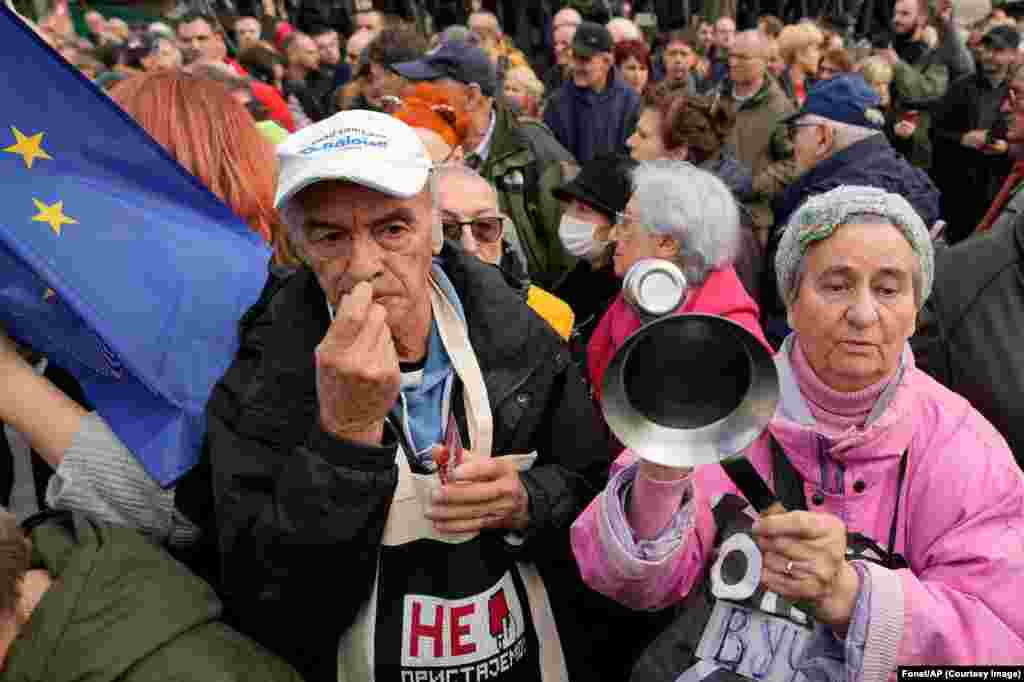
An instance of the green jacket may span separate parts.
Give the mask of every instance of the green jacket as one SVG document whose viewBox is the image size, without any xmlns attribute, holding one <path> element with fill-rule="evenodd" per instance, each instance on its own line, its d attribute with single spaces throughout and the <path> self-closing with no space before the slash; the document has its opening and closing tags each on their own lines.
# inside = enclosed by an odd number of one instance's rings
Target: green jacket
<svg viewBox="0 0 1024 682">
<path fill-rule="evenodd" d="M 920 111 L 915 133 L 910 137 L 908 160 L 914 165 L 927 170 L 931 167 L 932 155 L 932 147 L 930 139 L 930 127 L 931 115 L 928 108 L 938 103 L 946 93 L 949 83 L 949 74 L 948 67 L 942 63 L 934 50 L 928 50 L 912 65 L 899 59 L 893 67 L 893 80 L 891 85 L 893 116 L 897 120 L 907 111 Z"/>
<path fill-rule="evenodd" d="M 33 549 L 32 567 L 45 569 L 55 579 L 11 647 L 0 677 L 0 682 L 68 682 L 82 680 L 93 682 L 181 682 L 193 680 L 207 682 L 302 682 L 292 668 L 250 640 L 219 622 L 222 606 L 213 589 L 132 529 L 112 527 L 67 512 L 47 515 L 30 533 Z"/>
<path fill-rule="evenodd" d="M 538 120 L 519 117 L 495 102 L 495 125 L 487 158 L 479 171 L 498 191 L 500 208 L 513 222 L 527 261 L 524 265 L 532 281 L 544 289 L 555 290 L 576 264 L 576 259 L 566 252 L 559 239 L 559 226 L 562 214 L 561 204 L 552 194 L 552 190 L 563 183 L 562 162 L 573 160 L 571 154 L 560 145 L 544 124 Z"/>
</svg>

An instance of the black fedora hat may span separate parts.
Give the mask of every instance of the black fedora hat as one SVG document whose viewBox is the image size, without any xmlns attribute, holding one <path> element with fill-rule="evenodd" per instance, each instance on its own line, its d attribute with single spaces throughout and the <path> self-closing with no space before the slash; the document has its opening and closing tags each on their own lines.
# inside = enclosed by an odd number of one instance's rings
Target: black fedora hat
<svg viewBox="0 0 1024 682">
<path fill-rule="evenodd" d="M 606 215 L 614 222 L 617 214 L 623 212 L 633 192 L 632 179 L 631 175 L 638 163 L 626 155 L 603 155 L 595 158 L 583 165 L 578 174 L 571 180 L 552 190 L 553 197 L 561 201 L 570 201 L 575 199 Z"/>
</svg>

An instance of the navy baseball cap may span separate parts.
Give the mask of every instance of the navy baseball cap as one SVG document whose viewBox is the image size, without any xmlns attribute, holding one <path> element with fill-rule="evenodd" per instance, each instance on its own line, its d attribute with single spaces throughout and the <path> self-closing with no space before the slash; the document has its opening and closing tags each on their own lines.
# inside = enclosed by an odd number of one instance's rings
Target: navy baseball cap
<svg viewBox="0 0 1024 682">
<path fill-rule="evenodd" d="M 820 82 L 811 88 L 801 109 L 796 113 L 784 119 L 784 123 L 789 124 L 804 116 L 812 114 L 837 122 L 862 127 L 881 129 L 885 123 L 885 118 L 880 109 L 880 97 L 867 83 L 861 74 L 842 74 L 831 79 Z"/>
<path fill-rule="evenodd" d="M 445 44 L 417 60 L 393 64 L 389 67 L 399 75 L 411 81 L 429 81 L 446 78 L 466 84 L 478 84 L 483 94 L 492 98 L 497 92 L 497 76 L 495 68 L 487 54 L 479 48 L 460 41 L 453 41 Z"/>
</svg>

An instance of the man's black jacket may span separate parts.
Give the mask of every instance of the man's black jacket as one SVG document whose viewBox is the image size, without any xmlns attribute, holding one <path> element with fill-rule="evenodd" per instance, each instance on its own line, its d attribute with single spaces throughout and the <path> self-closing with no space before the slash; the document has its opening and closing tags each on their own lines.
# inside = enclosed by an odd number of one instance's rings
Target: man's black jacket
<svg viewBox="0 0 1024 682">
<path fill-rule="evenodd" d="M 271 286 L 241 323 L 241 347 L 231 368 L 214 390 L 208 408 L 208 439 L 205 457 L 190 481 L 179 486 L 178 503 L 190 518 L 210 516 L 202 507 L 201 478 L 211 477 L 216 527 L 204 533 L 217 542 L 220 593 L 229 609 L 232 624 L 295 664 L 309 682 L 336 680 L 338 641 L 370 594 L 383 530 L 397 481 L 396 445 L 392 436 L 379 448 L 334 439 L 319 427 L 314 351 L 329 327 L 325 298 L 312 272 L 304 269 Z M 529 308 L 499 270 L 446 245 L 441 263 L 465 309 L 470 340 L 481 366 L 494 419 L 494 453 L 539 453 L 535 467 L 522 476 L 530 498 L 531 523 L 524 546 L 514 549 L 522 560 L 535 562 L 545 579 L 568 658 L 590 656 L 592 629 L 577 609 L 581 599 L 595 599 L 582 585 L 568 542 L 568 527 L 605 484 L 611 456 L 583 379 L 556 333 Z M 452 400 L 464 429 L 461 400 Z"/>
<path fill-rule="evenodd" d="M 934 291 L 922 312 L 917 333 L 911 340 L 918 366 L 949 388 L 967 398 L 1006 438 L 1019 463 L 1024 466 L 1024 309 L 1024 221 L 972 238 L 954 247 L 937 250 Z"/>
</svg>

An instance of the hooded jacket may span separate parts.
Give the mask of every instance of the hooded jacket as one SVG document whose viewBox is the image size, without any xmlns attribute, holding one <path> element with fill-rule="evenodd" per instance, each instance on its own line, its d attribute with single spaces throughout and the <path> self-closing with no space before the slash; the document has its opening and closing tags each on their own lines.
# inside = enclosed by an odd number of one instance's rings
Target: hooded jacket
<svg viewBox="0 0 1024 682">
<path fill-rule="evenodd" d="M 33 548 L 32 569 L 46 569 L 54 579 L 9 651 L 0 678 L 2 682 L 69 682 L 88 679 L 92 682 L 152 682 L 190 680 L 209 682 L 301 682 L 301 678 L 291 667 L 245 637 L 220 622 L 221 604 L 211 587 L 133 530 L 104 525 L 77 514 L 63 512 L 34 517 L 28 521 Z"/>
<path fill-rule="evenodd" d="M 778 412 L 768 428 L 802 479 L 805 498 L 814 502 L 808 509 L 841 517 L 849 532 L 860 532 L 886 545 L 896 508 L 901 456 L 907 451 L 907 467 L 899 500 L 894 549 L 909 561 L 909 568 L 895 570 L 860 561 L 870 580 L 866 637 L 855 661 L 848 646 L 840 680 L 884 680 L 900 666 L 927 665 L 1011 664 L 1024 660 L 1024 612 L 1020 607 L 1020 587 L 1024 574 L 1024 480 L 1004 439 L 970 404 L 914 367 L 912 354 L 907 352 L 904 372 L 886 408 L 875 422 L 837 444 L 819 434 L 787 360 L 776 354 L 782 394 Z M 606 505 L 622 503 L 600 495 L 573 526 L 573 547 L 584 580 L 590 586 L 635 609 L 656 610 L 679 602 L 695 587 L 709 564 L 716 524 L 710 508 L 720 494 L 740 494 L 719 464 L 697 467 L 691 475 L 690 519 L 674 547 L 655 562 L 638 560 L 613 538 Z M 772 453 L 766 433 L 745 454 L 769 486 L 775 487 Z M 822 640 L 834 638 L 821 627 Z"/>
<path fill-rule="evenodd" d="M 627 140 L 634 131 L 640 115 L 640 97 L 622 78 L 616 68 L 608 73 L 608 85 L 602 92 L 598 93 L 589 88 L 580 88 L 572 81 L 565 82 L 549 101 L 544 112 L 544 121 L 561 143 L 573 154 L 581 166 L 602 153 L 617 153 L 625 150 Z"/>
</svg>

